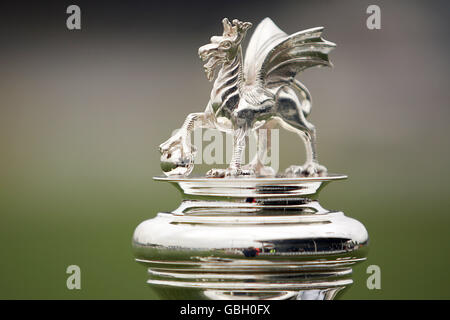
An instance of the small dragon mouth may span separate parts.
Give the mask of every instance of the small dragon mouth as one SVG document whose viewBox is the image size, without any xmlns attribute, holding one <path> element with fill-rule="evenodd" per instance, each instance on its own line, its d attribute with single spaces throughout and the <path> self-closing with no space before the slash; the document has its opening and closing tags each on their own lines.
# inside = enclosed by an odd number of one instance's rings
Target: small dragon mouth
<svg viewBox="0 0 450 320">
<path fill-rule="evenodd" d="M 204 70 L 209 81 L 213 81 L 215 70 L 220 64 L 225 62 L 226 57 L 225 53 L 218 50 L 218 45 L 215 43 L 211 43 L 201 47 L 199 50 L 199 57 L 204 61 L 208 61 L 204 65 Z"/>
</svg>

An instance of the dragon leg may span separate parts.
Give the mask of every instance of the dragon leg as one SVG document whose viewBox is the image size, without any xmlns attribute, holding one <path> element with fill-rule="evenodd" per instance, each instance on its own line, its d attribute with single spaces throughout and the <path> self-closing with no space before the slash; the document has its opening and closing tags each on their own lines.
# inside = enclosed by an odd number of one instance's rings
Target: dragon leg
<svg viewBox="0 0 450 320">
<path fill-rule="evenodd" d="M 245 150 L 246 144 L 245 138 L 246 138 L 248 131 L 243 128 L 239 128 L 233 131 L 233 152 L 231 161 L 229 167 L 226 169 L 212 169 L 208 171 L 206 175 L 212 177 L 220 177 L 246 175 L 253 175 L 254 171 L 242 167 L 243 154 Z"/>
<path fill-rule="evenodd" d="M 181 128 L 172 136 L 166 141 L 159 146 L 161 154 L 162 153 L 166 152 L 173 147 L 181 144 L 181 146 L 185 152 L 195 152 L 194 147 L 191 143 L 191 132 L 197 128 L 202 128 L 211 127 L 210 123 L 206 114 L 204 113 L 190 113 L 186 118 Z"/>
<path fill-rule="evenodd" d="M 285 174 L 297 176 L 312 176 L 321 175 L 326 173 L 326 168 L 318 164 L 316 149 L 316 131 L 314 126 L 306 120 L 306 116 L 307 112 L 304 112 L 304 97 L 300 100 L 295 91 L 288 86 L 283 86 L 276 92 L 277 106 L 277 116 L 275 117 L 281 126 L 287 130 L 295 133 L 304 141 L 306 152 L 306 163 L 302 166 L 293 165 L 286 169 Z"/>
<path fill-rule="evenodd" d="M 271 148 L 271 137 L 270 130 L 274 128 L 277 124 L 277 121 L 273 120 L 267 122 L 261 127 L 254 131 L 254 135 L 257 143 L 257 151 L 251 162 L 243 167 L 244 170 L 254 171 L 256 175 L 268 176 L 272 176 L 276 175 L 275 170 L 269 166 L 265 166 L 267 155 Z"/>
<path fill-rule="evenodd" d="M 316 132 L 315 128 L 312 124 L 308 122 L 302 116 L 302 122 L 297 125 L 294 125 L 285 121 L 280 121 L 281 126 L 286 129 L 299 135 L 300 138 L 304 141 L 306 152 L 306 163 L 302 166 L 293 165 L 286 169 L 286 174 L 291 175 L 299 176 L 300 175 L 313 176 L 322 175 L 326 174 L 327 170 L 326 168 L 318 163 L 316 149 Z"/>
</svg>

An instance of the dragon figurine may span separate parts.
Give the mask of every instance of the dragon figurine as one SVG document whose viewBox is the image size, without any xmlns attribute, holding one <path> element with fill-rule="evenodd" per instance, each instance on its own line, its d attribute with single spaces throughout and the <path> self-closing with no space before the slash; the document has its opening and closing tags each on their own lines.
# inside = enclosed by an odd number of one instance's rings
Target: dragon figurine
<svg viewBox="0 0 450 320">
<path fill-rule="evenodd" d="M 270 130 L 278 125 L 299 135 L 306 145 L 306 163 L 301 166 L 291 166 L 285 170 L 286 176 L 317 176 L 326 174 L 326 168 L 318 163 L 315 147 L 316 139 L 315 127 L 305 119 L 311 112 L 311 97 L 306 87 L 295 79 L 297 73 L 314 66 L 332 66 L 327 55 L 335 47 L 334 43 L 324 40 L 321 36 L 324 27 L 313 28 L 288 35 L 277 27 L 270 18 L 265 18 L 257 27 L 249 43 L 244 64 L 241 43 L 252 24 L 248 22 L 242 22 L 236 19 L 231 22 L 226 18 L 222 20 L 224 30 L 222 36 L 213 36 L 210 43 L 199 48 L 198 54 L 205 63 L 204 70 L 209 81 L 214 79 L 216 69 L 220 68 L 212 90 L 209 101 L 204 112 L 189 114 L 180 130 L 160 146 L 161 158 L 161 167 L 166 175 L 189 175 L 193 168 L 196 149 L 191 143 L 191 132 L 197 128 L 214 128 L 233 135 L 233 152 L 229 167 L 225 169 L 211 169 L 206 175 L 210 177 L 220 177 L 250 175 L 271 176 L 276 174 L 272 168 L 264 165 L 264 157 L 270 145 L 268 136 L 257 134 L 260 129 Z M 252 131 L 256 134 L 258 149 L 254 159 L 246 165 L 241 164 L 246 142 L 245 137 Z"/>
</svg>

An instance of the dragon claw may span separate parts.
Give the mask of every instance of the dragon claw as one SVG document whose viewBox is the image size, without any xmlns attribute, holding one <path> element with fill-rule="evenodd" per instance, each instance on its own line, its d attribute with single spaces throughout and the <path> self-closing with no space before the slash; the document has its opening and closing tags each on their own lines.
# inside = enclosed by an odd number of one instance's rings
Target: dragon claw
<svg viewBox="0 0 450 320">
<path fill-rule="evenodd" d="M 327 168 L 315 162 L 311 162 L 306 164 L 302 166 L 293 165 L 286 169 L 285 172 L 286 175 L 292 177 L 304 176 L 309 177 L 325 176 L 327 173 Z"/>
<path fill-rule="evenodd" d="M 269 166 L 265 166 L 258 162 L 257 163 L 253 162 L 250 163 L 242 167 L 242 170 L 251 172 L 250 175 L 267 176 L 275 176 L 276 172 L 273 168 Z"/>
<path fill-rule="evenodd" d="M 213 169 L 209 170 L 206 174 L 207 177 L 218 178 L 230 177 L 245 176 L 250 176 L 255 174 L 254 170 L 246 169 L 226 168 L 228 169 Z"/>
</svg>

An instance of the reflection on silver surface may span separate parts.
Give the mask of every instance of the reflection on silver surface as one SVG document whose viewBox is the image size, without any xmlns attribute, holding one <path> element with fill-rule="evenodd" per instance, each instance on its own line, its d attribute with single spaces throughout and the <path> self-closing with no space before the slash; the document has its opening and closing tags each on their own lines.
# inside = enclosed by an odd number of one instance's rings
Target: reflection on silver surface
<svg viewBox="0 0 450 320">
<path fill-rule="evenodd" d="M 362 223 L 345 216 L 342 212 L 324 209 L 318 202 L 318 193 L 326 183 L 346 177 L 334 175 L 327 177 L 279 178 L 239 178 L 223 179 L 174 177 L 156 179 L 172 183 L 182 192 L 184 199 L 180 206 L 171 213 L 160 213 L 154 218 L 143 222 L 135 230 L 133 244 L 136 260 L 148 268 L 149 278 L 148 282 L 162 298 L 181 299 L 331 299 L 353 282 L 351 278 L 352 265 L 365 259 L 368 235 Z"/>
</svg>

